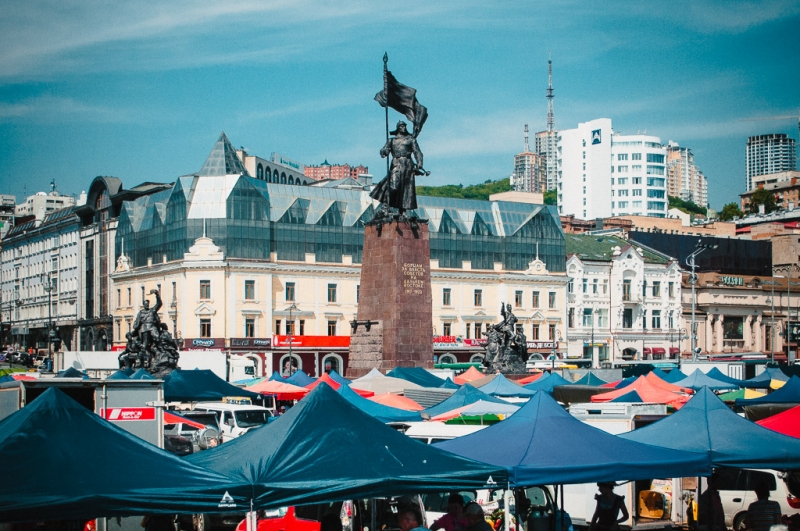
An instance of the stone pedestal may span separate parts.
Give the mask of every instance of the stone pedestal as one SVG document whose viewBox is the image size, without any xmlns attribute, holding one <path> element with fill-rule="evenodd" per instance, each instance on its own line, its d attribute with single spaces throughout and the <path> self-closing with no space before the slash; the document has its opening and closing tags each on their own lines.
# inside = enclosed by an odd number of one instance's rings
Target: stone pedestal
<svg viewBox="0 0 800 531">
<path fill-rule="evenodd" d="M 400 221 L 385 224 L 381 226 L 370 224 L 365 227 L 365 235 L 357 319 L 352 329 L 347 377 L 357 378 L 377 367 L 383 372 L 396 367 L 433 367 L 432 318 L 432 303 L 430 273 L 430 248 L 427 222 L 419 221 L 414 229 L 409 222 Z"/>
</svg>

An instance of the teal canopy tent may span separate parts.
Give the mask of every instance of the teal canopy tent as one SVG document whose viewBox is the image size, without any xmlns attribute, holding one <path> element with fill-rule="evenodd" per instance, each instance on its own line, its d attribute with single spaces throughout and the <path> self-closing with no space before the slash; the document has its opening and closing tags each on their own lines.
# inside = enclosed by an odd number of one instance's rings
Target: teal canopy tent
<svg viewBox="0 0 800 531">
<path fill-rule="evenodd" d="M 176 370 L 165 377 L 163 386 L 164 400 L 168 402 L 219 401 L 226 397 L 237 397 L 260 398 L 259 394 L 244 390 L 243 388 L 232 385 L 219 377 L 210 370 L 195 370 Z"/>
<path fill-rule="evenodd" d="M 4 481 L 0 482 L 0 522 L 80 519 L 160 513 L 181 513 L 221 512 L 220 503 L 227 492 L 232 498 L 229 510 L 242 510 L 249 506 L 250 488 L 238 488 L 221 474 L 200 468 L 154 446 L 103 419 L 53 386 L 22 409 L 0 421 L 0 445 L 2 449 Z"/>
<path fill-rule="evenodd" d="M 237 479 L 242 485 L 250 485 L 254 492 L 254 508 L 264 508 L 384 495 L 480 488 L 506 484 L 507 476 L 504 469 L 456 456 L 407 437 L 353 406 L 328 385 L 319 385 L 295 406 L 275 421 L 221 446 L 186 457 L 188 461 Z"/>
</svg>

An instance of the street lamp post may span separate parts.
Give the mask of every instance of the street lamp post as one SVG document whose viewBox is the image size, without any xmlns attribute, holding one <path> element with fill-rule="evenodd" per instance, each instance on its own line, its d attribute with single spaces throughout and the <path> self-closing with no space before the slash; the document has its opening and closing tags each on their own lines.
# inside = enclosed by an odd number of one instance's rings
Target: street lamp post
<svg viewBox="0 0 800 531">
<path fill-rule="evenodd" d="M 691 328 L 690 332 L 691 336 L 691 349 L 692 361 L 696 361 L 697 357 L 696 348 L 696 343 L 697 339 L 695 318 L 696 306 L 696 285 L 698 278 L 695 271 L 696 267 L 695 257 L 707 249 L 715 249 L 719 246 L 715 244 L 703 244 L 702 240 L 698 240 L 695 251 L 688 256 L 685 264 L 691 268 L 691 272 L 689 277 L 689 281 L 692 287 L 692 305 Z"/>
<path fill-rule="evenodd" d="M 48 329 L 47 333 L 48 353 L 48 361 L 49 367 L 52 367 L 52 330 L 53 332 L 51 311 L 52 307 L 52 291 L 53 287 L 49 275 L 44 280 L 43 287 L 48 295 Z"/>
<path fill-rule="evenodd" d="M 298 310 L 298 308 L 295 303 L 291 303 L 293 304 L 288 308 L 289 314 L 289 323 L 290 323 L 288 332 L 289 354 L 289 371 L 290 375 L 291 375 L 294 362 L 293 358 L 292 349 L 292 344 L 293 340 L 292 337 L 294 330 L 294 322 L 292 312 Z"/>
</svg>

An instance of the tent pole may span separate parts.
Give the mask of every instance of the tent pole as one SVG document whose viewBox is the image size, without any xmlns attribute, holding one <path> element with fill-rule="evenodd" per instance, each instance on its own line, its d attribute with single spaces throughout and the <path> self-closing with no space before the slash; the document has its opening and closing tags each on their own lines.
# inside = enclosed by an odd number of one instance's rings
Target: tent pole
<svg viewBox="0 0 800 531">
<path fill-rule="evenodd" d="M 507 488 L 504 494 L 504 521 L 505 531 L 511 531 L 511 520 L 510 505 L 511 493 L 510 480 L 507 484 Z M 515 512 L 516 510 L 516 503 L 515 505 Z"/>
</svg>

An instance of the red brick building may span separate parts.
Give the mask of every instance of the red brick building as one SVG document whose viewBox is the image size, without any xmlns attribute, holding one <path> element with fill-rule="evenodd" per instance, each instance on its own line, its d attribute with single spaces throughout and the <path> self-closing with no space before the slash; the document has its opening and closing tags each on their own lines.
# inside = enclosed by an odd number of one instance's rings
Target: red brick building
<svg viewBox="0 0 800 531">
<path fill-rule="evenodd" d="M 304 173 L 307 177 L 317 180 L 331 179 L 336 180 L 350 177 L 355 179 L 362 174 L 368 174 L 368 168 L 362 165 L 356 166 L 351 166 L 347 164 L 341 165 L 331 165 L 326 159 L 323 163 L 317 166 L 305 166 Z"/>
</svg>

